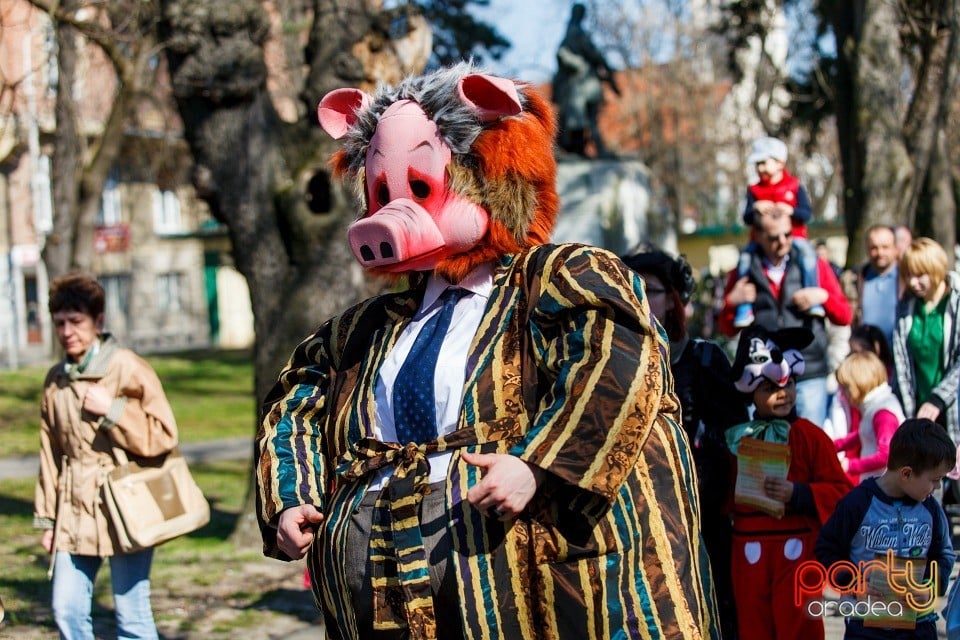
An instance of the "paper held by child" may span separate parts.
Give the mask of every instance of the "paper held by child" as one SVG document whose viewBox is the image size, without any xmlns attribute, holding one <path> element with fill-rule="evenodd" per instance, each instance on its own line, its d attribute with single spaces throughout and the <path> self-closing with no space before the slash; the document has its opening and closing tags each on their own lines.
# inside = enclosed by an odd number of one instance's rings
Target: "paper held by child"
<svg viewBox="0 0 960 640">
<path fill-rule="evenodd" d="M 895 557 L 892 552 L 882 554 L 876 553 L 873 564 L 878 568 L 869 572 L 867 594 L 862 600 L 868 603 L 867 614 L 863 616 L 864 627 L 906 629 L 915 629 L 918 615 L 918 609 L 929 608 L 925 613 L 933 610 L 936 598 L 936 578 L 932 584 L 923 579 L 927 564 L 925 559 L 914 559 Z"/>
<path fill-rule="evenodd" d="M 776 518 L 783 517 L 786 504 L 767 495 L 764 490 L 764 478 L 771 477 L 786 479 L 790 461 L 789 445 L 763 441 L 755 438 L 744 437 L 740 442 L 737 457 L 738 470 L 735 487 L 735 500 L 737 504 L 754 507 Z"/>
</svg>

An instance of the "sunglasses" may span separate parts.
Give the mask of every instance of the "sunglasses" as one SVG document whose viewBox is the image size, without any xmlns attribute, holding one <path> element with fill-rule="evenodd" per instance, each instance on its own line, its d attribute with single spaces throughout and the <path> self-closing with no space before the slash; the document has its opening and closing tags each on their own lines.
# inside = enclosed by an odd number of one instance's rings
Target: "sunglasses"
<svg viewBox="0 0 960 640">
<path fill-rule="evenodd" d="M 780 234 L 766 234 L 766 241 L 771 242 L 784 241 L 792 237 L 792 231 L 788 231 Z"/>
</svg>

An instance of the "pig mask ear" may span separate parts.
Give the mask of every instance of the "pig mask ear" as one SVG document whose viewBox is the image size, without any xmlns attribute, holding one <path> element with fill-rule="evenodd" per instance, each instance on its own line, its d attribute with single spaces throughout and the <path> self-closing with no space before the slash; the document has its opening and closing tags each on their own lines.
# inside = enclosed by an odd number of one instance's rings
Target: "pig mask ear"
<svg viewBox="0 0 960 640">
<path fill-rule="evenodd" d="M 459 82 L 457 88 L 458 95 L 464 103 L 474 108 L 478 113 L 481 120 L 487 122 L 502 116 L 518 115 L 522 109 L 515 84 L 511 80 L 482 74 L 473 74 L 463 77 Z"/>
<path fill-rule="evenodd" d="M 355 88 L 345 88 L 332 91 L 325 95 L 318 106 L 318 119 L 322 128 L 334 139 L 342 138 L 358 119 L 358 114 L 368 108 L 371 100 L 367 94 Z"/>
</svg>

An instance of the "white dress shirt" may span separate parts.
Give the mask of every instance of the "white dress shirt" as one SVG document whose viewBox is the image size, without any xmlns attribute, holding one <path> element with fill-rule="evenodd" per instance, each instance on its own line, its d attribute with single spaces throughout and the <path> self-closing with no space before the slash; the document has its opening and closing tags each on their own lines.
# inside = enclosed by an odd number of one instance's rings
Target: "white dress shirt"
<svg viewBox="0 0 960 640">
<path fill-rule="evenodd" d="M 457 302 L 452 319 L 442 344 L 435 373 L 436 422 L 440 436 L 457 430 L 463 396 L 466 364 L 469 348 L 478 329 L 492 289 L 493 277 L 492 264 L 485 264 L 475 269 L 457 285 L 453 285 L 441 277 L 433 275 L 429 277 L 422 304 L 407 327 L 403 331 L 378 372 L 375 393 L 376 410 L 373 437 L 384 442 L 397 442 L 393 408 L 393 388 L 397 375 L 425 322 L 441 310 L 439 298 L 445 289 L 455 286 L 466 292 Z M 452 452 L 444 451 L 427 455 L 430 466 L 429 483 L 445 481 Z M 381 489 L 393 469 L 383 469 L 370 486 L 370 490 Z"/>
</svg>

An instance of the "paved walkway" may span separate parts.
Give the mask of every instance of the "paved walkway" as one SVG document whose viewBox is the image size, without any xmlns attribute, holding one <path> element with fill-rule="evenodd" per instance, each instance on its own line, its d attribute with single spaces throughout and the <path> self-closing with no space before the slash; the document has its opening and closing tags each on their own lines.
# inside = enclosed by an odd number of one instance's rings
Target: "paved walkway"
<svg viewBox="0 0 960 640">
<path fill-rule="evenodd" d="M 181 443 L 180 450 L 189 463 L 227 460 L 248 459 L 252 457 L 253 447 L 253 436 L 247 438 L 236 438 L 188 443 Z M 35 477 L 38 471 L 38 454 L 0 458 L 0 480 Z"/>
</svg>

